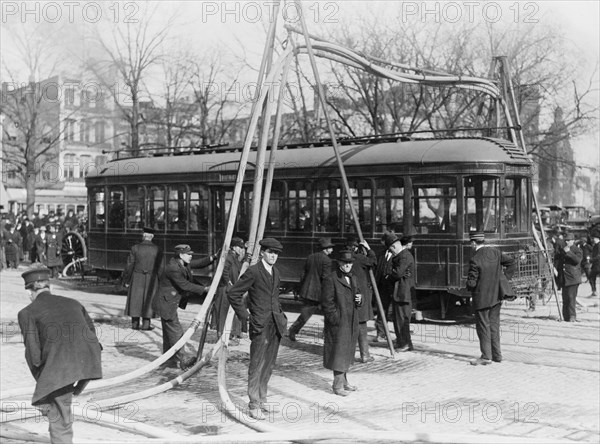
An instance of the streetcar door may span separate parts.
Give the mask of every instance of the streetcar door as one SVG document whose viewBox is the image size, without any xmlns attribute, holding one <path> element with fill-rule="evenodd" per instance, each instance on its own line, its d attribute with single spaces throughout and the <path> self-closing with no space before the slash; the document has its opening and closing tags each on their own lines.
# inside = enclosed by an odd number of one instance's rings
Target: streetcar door
<svg viewBox="0 0 600 444">
<path fill-rule="evenodd" d="M 234 187 L 224 187 L 220 186 L 213 188 L 211 205 L 212 209 L 212 224 L 214 235 L 214 241 L 217 248 L 222 246 L 229 219 L 230 209 L 234 191 Z M 251 216 L 251 211 L 252 191 L 250 186 L 244 186 L 240 198 L 233 235 L 241 237 L 245 240 L 247 239 Z"/>
</svg>

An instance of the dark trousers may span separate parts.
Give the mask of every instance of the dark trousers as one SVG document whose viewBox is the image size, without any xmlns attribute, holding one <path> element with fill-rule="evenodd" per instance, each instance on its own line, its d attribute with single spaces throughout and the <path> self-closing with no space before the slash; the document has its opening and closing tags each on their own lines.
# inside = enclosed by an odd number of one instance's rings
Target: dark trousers
<svg viewBox="0 0 600 444">
<path fill-rule="evenodd" d="M 386 292 L 380 291 L 380 296 L 383 309 L 383 312 L 386 317 L 386 321 L 389 320 L 387 317 L 392 299 L 391 294 Z M 380 337 L 386 337 L 386 335 L 383 323 L 382 314 L 378 313 L 375 325 L 376 327 L 377 335 Z"/>
<path fill-rule="evenodd" d="M 369 358 L 370 356 L 367 325 L 367 321 L 359 322 L 359 327 L 358 342 L 360 354 L 361 358 Z"/>
<path fill-rule="evenodd" d="M 169 350 L 183 335 L 183 330 L 180 323 L 177 314 L 174 319 L 167 320 L 161 317 L 161 323 L 163 331 L 163 353 Z M 184 346 L 175 353 L 174 357 L 180 361 L 185 358 Z"/>
<path fill-rule="evenodd" d="M 410 322 L 412 314 L 412 306 L 411 302 L 400 302 L 392 301 L 392 304 L 394 316 L 394 329 L 396 337 L 396 347 L 401 348 L 407 346 L 411 348 L 413 347 L 410 330 Z"/>
<path fill-rule="evenodd" d="M 568 322 L 576 320 L 576 300 L 579 284 L 562 287 L 562 311 L 564 320 Z"/>
<path fill-rule="evenodd" d="M 48 419 L 50 439 L 53 444 L 58 443 L 73 443 L 73 418 L 71 409 L 73 394 L 73 386 L 69 385 L 58 390 L 47 396 L 41 403 L 36 406 L 41 412 Z"/>
<path fill-rule="evenodd" d="M 480 342 L 481 358 L 500 362 L 502 359 L 500 344 L 500 316 L 501 302 L 491 307 L 475 311 L 476 325 L 476 331 Z"/>
<path fill-rule="evenodd" d="M 267 402 L 267 388 L 277 356 L 281 339 L 272 316 L 259 334 L 251 338 L 250 353 L 250 361 L 248 373 L 248 385 L 249 409 L 256 409 L 261 407 L 261 405 Z"/>
<path fill-rule="evenodd" d="M 303 299 L 302 301 L 304 305 L 301 309 L 299 316 L 293 324 L 289 329 L 289 331 L 295 334 L 299 332 L 312 316 L 319 308 L 319 302 Z"/>
<path fill-rule="evenodd" d="M 592 269 L 588 275 L 588 280 L 590 284 L 592 292 L 596 294 L 597 289 L 596 282 L 597 279 L 600 274 L 600 270 L 598 270 Z"/>
<path fill-rule="evenodd" d="M 217 324 L 217 333 L 219 337 L 222 335 L 230 305 L 229 301 L 224 291 L 219 294 L 215 306 L 216 306 Z M 239 319 L 236 314 L 234 317 L 231 329 L 231 337 L 241 337 L 241 323 Z"/>
</svg>

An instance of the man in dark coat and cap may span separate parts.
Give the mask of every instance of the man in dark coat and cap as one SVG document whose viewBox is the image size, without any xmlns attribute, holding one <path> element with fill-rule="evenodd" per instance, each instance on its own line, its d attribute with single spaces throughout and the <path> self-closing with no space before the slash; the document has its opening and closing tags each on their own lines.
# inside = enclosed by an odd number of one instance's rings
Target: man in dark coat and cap
<svg viewBox="0 0 600 444">
<path fill-rule="evenodd" d="M 287 318 L 281 307 L 279 297 L 280 271 L 274 266 L 283 248 L 282 244 L 275 238 L 264 238 L 258 243 L 261 247 L 261 260 L 250 267 L 228 291 L 228 298 L 236 314 L 243 320 L 250 319 L 249 334 L 251 342 L 250 349 L 250 361 L 248 373 L 249 416 L 259 420 L 266 419 L 265 412 L 269 412 L 269 407 L 267 403 L 267 388 L 276 360 L 281 339 L 285 335 L 287 326 Z M 242 295 L 248 291 L 248 309 Z"/>
<path fill-rule="evenodd" d="M 575 245 L 575 238 L 573 233 L 569 233 L 564 236 L 565 244 L 556 253 L 559 258 L 557 267 L 558 273 L 557 282 L 558 280 L 558 288 L 562 290 L 562 309 L 563 317 L 566 322 L 577 322 L 576 315 L 576 299 L 579 285 L 581 284 L 581 270 L 580 265 L 583 258 L 583 253 L 581 249 Z"/>
<path fill-rule="evenodd" d="M 71 406 L 73 395 L 79 395 L 89 381 L 102 378 L 101 355 L 102 348 L 96 335 L 94 325 L 85 308 L 76 300 L 51 294 L 49 287 L 50 270 L 41 266 L 27 270 L 22 274 L 25 284 L 25 288 L 29 290 L 32 302 L 18 313 L 18 321 L 24 340 L 26 361 L 36 382 L 32 404 L 41 410 L 43 415 L 48 416 L 51 443 L 71 443 L 73 438 Z"/>
<path fill-rule="evenodd" d="M 475 252 L 470 261 L 466 285 L 468 290 L 472 292 L 472 303 L 475 311 L 476 329 L 480 344 L 481 357 L 469 362 L 473 365 L 488 365 L 493 362 L 501 362 L 502 358 L 500 344 L 500 311 L 502 300 L 507 296 L 514 294 L 508 280 L 514 272 L 516 267 L 516 261 L 510 256 L 493 247 L 484 245 L 485 239 L 484 232 L 471 232 L 470 239 L 471 245 Z M 502 267 L 506 268 L 506 275 L 505 275 Z"/>
<path fill-rule="evenodd" d="M 309 255 L 306 260 L 299 295 L 303 305 L 299 316 L 289 329 L 288 334 L 290 340 L 295 342 L 298 333 L 306 323 L 319 308 L 322 282 L 324 278 L 330 274 L 332 261 L 329 257 L 333 251 L 334 244 L 332 243 L 330 238 L 319 238 L 319 251 Z"/>
<path fill-rule="evenodd" d="M 353 364 L 359 331 L 359 318 L 358 307 L 362 304 L 362 299 L 356 278 L 352 273 L 354 258 L 351 251 L 341 251 L 338 261 L 339 267 L 328 276 L 323 282 L 321 297 L 321 302 L 324 313 L 324 342 L 323 363 L 325 368 L 333 371 L 334 378 L 332 388 L 334 393 L 339 396 L 348 396 L 351 391 L 356 391 L 357 387 L 349 384 L 346 374 L 349 368 Z"/>
<path fill-rule="evenodd" d="M 152 228 L 143 227 L 142 241 L 131 248 L 123 275 L 123 284 L 128 290 L 125 315 L 132 317 L 132 329 L 136 330 L 140 329 L 140 317 L 144 319 L 140 330 L 152 330 L 151 319 L 153 314 L 152 303 L 158 288 L 158 281 L 164 267 L 162 250 L 152 242 L 155 232 Z"/>
<path fill-rule="evenodd" d="M 387 322 L 389 309 L 391 303 L 394 286 L 394 282 L 390 279 L 392 270 L 392 259 L 393 255 L 389 248 L 398 239 L 395 233 L 387 232 L 382 236 L 381 241 L 385 247 L 377 257 L 377 265 L 375 271 L 375 277 L 383 309 L 383 313 Z M 379 312 L 375 323 L 377 335 L 374 342 L 383 342 L 387 341 L 386 331 L 384 327 L 382 313 Z"/>
<path fill-rule="evenodd" d="M 184 309 L 187 305 L 187 300 L 190 295 L 203 296 L 207 290 L 203 285 L 195 284 L 193 280 L 192 268 L 202 268 L 208 266 L 219 257 L 219 253 L 200 259 L 192 260 L 193 252 L 188 244 L 180 244 L 175 247 L 176 257 L 172 257 L 159 278 L 159 288 L 152 305 L 156 314 L 161 317 L 161 322 L 163 333 L 163 353 L 167 352 L 172 346 L 176 344 L 183 335 L 183 330 L 179 321 L 177 311 L 178 307 Z M 195 357 L 186 357 L 182 346 L 175 354 L 175 358 L 179 363 L 179 367 L 185 371 L 195 363 Z"/>
<path fill-rule="evenodd" d="M 243 263 L 246 251 L 246 246 L 244 240 L 239 237 L 232 237 L 230 244 L 230 249 L 225 260 L 223 271 L 218 287 L 215 301 L 217 320 L 217 334 L 220 338 L 223 332 L 230 305 L 227 295 L 227 290 L 233 286 L 239 278 Z M 233 321 L 231 329 L 231 344 L 238 345 L 241 337 L 242 329 L 242 324 L 240 319 L 236 316 Z"/>
</svg>

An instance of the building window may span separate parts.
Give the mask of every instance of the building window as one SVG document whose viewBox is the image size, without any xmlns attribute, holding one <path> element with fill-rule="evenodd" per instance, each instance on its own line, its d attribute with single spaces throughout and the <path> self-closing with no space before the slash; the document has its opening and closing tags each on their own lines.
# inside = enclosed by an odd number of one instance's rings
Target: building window
<svg viewBox="0 0 600 444">
<path fill-rule="evenodd" d="M 82 155 L 81 157 L 80 155 L 79 166 L 79 177 L 83 178 L 87 176 L 88 170 L 89 168 L 93 168 L 94 166 L 93 162 L 92 161 L 92 157 L 88 155 Z"/>
<path fill-rule="evenodd" d="M 86 142 L 86 143 L 90 141 L 90 133 L 89 122 L 85 120 L 81 120 L 80 125 L 80 141 L 82 142 Z"/>
<path fill-rule="evenodd" d="M 71 180 L 75 178 L 75 168 L 76 156 L 73 154 L 65 154 L 64 157 L 63 164 L 63 168 L 65 180 Z"/>
<path fill-rule="evenodd" d="M 65 105 L 73 105 L 75 100 L 75 91 L 73 87 L 67 87 L 65 91 Z"/>
<path fill-rule="evenodd" d="M 104 143 L 105 141 L 105 123 L 101 121 L 97 121 L 96 123 L 95 121 L 95 142 L 98 143 Z"/>
<path fill-rule="evenodd" d="M 67 119 L 65 122 L 65 133 L 64 137 L 66 141 L 74 141 L 75 127 L 75 120 L 71 119 Z"/>
</svg>

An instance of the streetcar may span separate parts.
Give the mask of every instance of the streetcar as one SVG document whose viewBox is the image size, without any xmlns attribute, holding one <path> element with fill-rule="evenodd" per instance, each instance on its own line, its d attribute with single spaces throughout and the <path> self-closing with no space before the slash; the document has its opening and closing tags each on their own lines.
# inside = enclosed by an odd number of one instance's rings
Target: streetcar
<svg viewBox="0 0 600 444">
<path fill-rule="evenodd" d="M 384 248 L 380 240 L 385 232 L 412 235 L 418 310 L 437 310 L 444 318 L 455 306 L 468 305 L 468 294 L 463 291 L 471 253 L 469 234 L 475 230 L 485 231 L 487 242 L 515 255 L 520 262 L 513 284 L 523 296 L 540 290 L 540 282 L 547 282 L 550 274 L 532 233 L 532 162 L 512 143 L 501 139 L 473 137 L 418 139 L 394 136 L 342 140 L 339 147 L 350 185 L 350 190 L 364 237 L 377 253 Z M 186 155 L 162 155 L 114 160 L 86 176 L 89 209 L 88 254 L 90 265 L 100 272 L 118 275 L 124 269 L 131 246 L 140 241 L 142 226 L 150 226 L 156 230 L 154 241 L 168 254 L 176 244 L 187 243 L 200 255 L 212 254 L 222 246 L 240 159 L 240 150 L 227 148 Z M 283 281 L 289 290 L 299 283 L 306 256 L 316 251 L 318 237 L 331 237 L 339 250 L 356 230 L 330 141 L 283 146 L 278 150 L 265 236 L 279 238 L 285 247 L 278 261 Z M 251 151 L 243 185 L 234 235 L 246 238 L 249 227 L 256 151 Z M 209 280 L 214 270 L 209 267 L 196 276 L 200 280 Z"/>
</svg>

